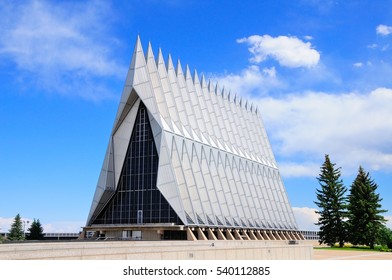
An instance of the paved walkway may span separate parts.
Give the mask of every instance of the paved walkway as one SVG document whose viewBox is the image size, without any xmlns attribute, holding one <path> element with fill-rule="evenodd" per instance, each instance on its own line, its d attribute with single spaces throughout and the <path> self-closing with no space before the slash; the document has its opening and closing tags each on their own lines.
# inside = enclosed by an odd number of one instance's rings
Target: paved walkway
<svg viewBox="0 0 392 280">
<path fill-rule="evenodd" d="M 314 249 L 314 259 L 317 260 L 392 260 L 392 252 L 382 252 L 352 251 L 348 250 L 346 251 L 340 250 Z"/>
</svg>

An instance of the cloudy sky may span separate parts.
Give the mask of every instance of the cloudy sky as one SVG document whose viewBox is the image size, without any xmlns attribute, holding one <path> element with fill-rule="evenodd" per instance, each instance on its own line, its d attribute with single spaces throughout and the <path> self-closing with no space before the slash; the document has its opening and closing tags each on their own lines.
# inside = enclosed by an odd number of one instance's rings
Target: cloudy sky
<svg viewBox="0 0 392 280">
<path fill-rule="evenodd" d="M 274 0 L 260 1 L 155 0 L 137 1 L 11 1 L 3 0 L 0 4 L 0 230 L 5 232 L 18 212 L 26 221 L 38 217 L 48 232 L 77 232 L 85 224 L 136 38 L 139 33 L 145 49 L 150 40 L 156 53 L 160 47 L 166 57 L 169 53 L 200 73 L 257 105 L 261 112 L 300 229 L 315 229 L 315 191 L 318 187 L 317 178 L 326 153 L 341 171 L 345 185 L 349 188 L 360 165 L 376 180 L 387 218 L 392 216 L 392 76 L 392 0 L 352 1 L 305 0 L 293 1 Z"/>
</svg>

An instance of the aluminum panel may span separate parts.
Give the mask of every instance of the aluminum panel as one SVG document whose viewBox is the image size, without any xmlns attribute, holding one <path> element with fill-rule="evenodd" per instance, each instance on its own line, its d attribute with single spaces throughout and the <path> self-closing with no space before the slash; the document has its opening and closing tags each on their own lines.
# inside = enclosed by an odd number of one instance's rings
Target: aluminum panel
<svg viewBox="0 0 392 280">
<path fill-rule="evenodd" d="M 212 209 L 211 201 L 201 170 L 200 162 L 199 158 L 198 153 L 196 150 L 195 146 L 193 146 L 192 157 L 191 162 L 192 162 L 191 166 L 193 175 L 194 175 L 195 183 L 198 190 L 198 191 L 204 212 L 208 217 L 210 217 L 211 222 L 214 222 L 216 225 L 215 218 L 215 214 Z M 200 154 L 201 156 L 201 152 L 200 150 Z"/>
<path fill-rule="evenodd" d="M 217 197 L 217 189 L 214 184 L 208 162 L 204 152 L 204 149 L 202 147 L 201 152 L 201 156 L 199 159 L 200 165 L 200 169 L 202 174 L 210 204 L 211 204 L 211 209 L 213 213 L 213 215 L 219 219 L 220 221 L 224 221 L 224 218 L 222 214 L 222 209 Z"/>
<path fill-rule="evenodd" d="M 172 161 L 172 165 L 173 169 L 176 179 L 178 187 L 179 195 L 180 195 L 183 206 L 185 212 L 188 213 L 193 221 L 196 221 L 196 214 L 194 210 L 193 203 L 193 202 L 189 194 L 188 189 L 186 184 L 186 180 L 183 172 L 182 165 L 182 161 L 181 161 L 179 152 L 177 148 L 176 141 L 173 141 Z"/>
<path fill-rule="evenodd" d="M 252 178 L 252 173 L 251 175 L 249 166 L 250 162 L 246 160 L 245 165 L 245 172 L 243 173 L 243 177 L 246 182 L 245 189 L 246 198 L 248 202 L 251 214 L 252 219 L 255 220 L 258 218 L 257 212 L 256 210 L 259 206 L 259 204 L 255 202 L 254 196 L 255 198 L 254 186 Z"/>
<path fill-rule="evenodd" d="M 179 188 L 176 179 L 172 165 L 172 162 L 169 156 L 169 152 L 168 147 L 165 140 L 167 139 L 163 138 L 162 145 L 159 156 L 159 164 L 157 180 L 157 187 L 183 222 L 186 223 L 186 221 L 182 199 L 179 192 Z"/>
<path fill-rule="evenodd" d="M 183 173 L 185 177 L 186 184 L 189 194 L 190 198 L 192 199 L 193 209 L 195 213 L 205 213 L 205 212 L 201 203 L 200 196 L 197 189 L 195 180 L 193 172 L 192 172 L 190 159 L 186 143 L 188 141 L 183 141 L 182 156 L 182 163 L 181 165 Z"/>
<path fill-rule="evenodd" d="M 108 170 L 109 159 L 110 153 L 110 144 L 111 146 L 110 142 L 107 147 L 104 160 L 99 177 L 93 199 L 92 205 L 91 205 L 87 221 L 87 225 L 89 222 L 94 213 L 99 201 L 103 194 L 106 187 L 106 183 Z"/>
<path fill-rule="evenodd" d="M 229 208 L 230 218 L 233 219 L 237 219 L 241 217 L 243 213 L 241 207 L 238 207 L 239 205 L 235 203 L 235 198 L 237 191 L 236 189 L 230 181 L 228 181 L 227 174 L 225 174 L 225 169 L 222 162 L 221 162 L 218 157 L 218 153 L 215 158 L 215 155 L 212 150 L 210 153 L 211 163 L 211 165 L 214 165 L 216 169 L 223 190 L 223 194 Z"/>
<path fill-rule="evenodd" d="M 152 115 L 149 111 L 148 114 L 148 115 L 150 122 L 150 124 L 152 131 L 153 134 L 155 145 L 158 153 L 158 155 L 161 147 L 162 127 L 160 125 Z"/>
<path fill-rule="evenodd" d="M 128 113 L 124 120 L 118 128 L 113 136 L 114 161 L 115 181 L 115 185 L 117 186 L 119 178 L 122 168 L 126 153 L 129 143 L 133 129 L 135 120 L 140 102 L 139 98 L 134 105 Z"/>
<path fill-rule="evenodd" d="M 183 202 L 181 198 L 178 193 L 178 187 L 175 183 L 175 181 L 172 181 L 166 184 L 159 184 L 157 187 L 173 209 L 180 218 L 182 222 L 186 225 L 187 224 L 184 209 Z M 168 170 L 168 166 L 164 169 Z"/>
<path fill-rule="evenodd" d="M 234 220 L 240 227 L 254 227 L 257 223 L 264 227 L 296 227 L 295 219 L 284 188 L 260 114 L 254 106 L 225 89 L 221 90 L 219 85 L 214 86 L 212 82 L 207 83 L 203 75 L 200 80 L 196 70 L 192 79 L 188 65 L 184 73 L 179 60 L 175 70 L 170 54 L 166 64 L 159 48 L 156 61 L 150 43 L 145 57 L 139 37 L 135 46 L 112 133 L 113 144 L 109 144 L 89 215 L 89 220 L 105 195 L 105 189 L 115 190 L 133 127 L 135 102 L 139 96 L 148 109 L 150 122 L 159 155 L 159 164 L 157 184 L 162 193 L 185 224 L 193 223 L 234 226 Z"/>
</svg>

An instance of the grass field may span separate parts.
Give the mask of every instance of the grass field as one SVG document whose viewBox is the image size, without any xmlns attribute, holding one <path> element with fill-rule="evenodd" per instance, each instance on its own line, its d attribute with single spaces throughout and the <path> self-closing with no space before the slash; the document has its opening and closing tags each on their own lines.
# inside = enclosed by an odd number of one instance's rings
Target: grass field
<svg viewBox="0 0 392 280">
<path fill-rule="evenodd" d="M 331 250 L 350 251 L 356 251 L 375 252 L 392 252 L 392 250 L 382 246 L 376 246 L 374 247 L 376 248 L 372 249 L 368 246 L 361 246 L 345 245 L 345 246 L 341 248 L 337 246 L 329 247 L 314 247 L 315 250 Z"/>
</svg>

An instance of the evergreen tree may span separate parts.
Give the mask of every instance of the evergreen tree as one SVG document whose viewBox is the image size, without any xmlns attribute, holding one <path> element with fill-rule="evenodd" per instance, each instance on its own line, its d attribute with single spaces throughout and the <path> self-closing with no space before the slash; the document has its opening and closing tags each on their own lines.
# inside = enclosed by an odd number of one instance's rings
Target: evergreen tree
<svg viewBox="0 0 392 280">
<path fill-rule="evenodd" d="M 348 207 L 349 213 L 348 218 L 349 216 L 348 222 L 350 230 L 350 243 L 357 244 L 367 245 L 373 248 L 380 230 L 386 221 L 382 215 L 386 210 L 381 210 L 381 205 L 380 203 L 382 200 L 376 192 L 378 185 L 371 178 L 368 172 L 365 172 L 363 168 L 360 165 L 358 174 L 351 186 L 349 197 L 349 202 Z"/>
<path fill-rule="evenodd" d="M 39 220 L 40 219 L 34 219 L 29 229 L 28 228 L 29 234 L 27 237 L 27 239 L 32 240 L 42 240 L 44 236 L 43 232 L 43 228 Z"/>
<path fill-rule="evenodd" d="M 386 246 L 390 249 L 392 249 L 392 230 L 387 227 L 384 225 L 382 225 L 378 233 L 377 240 L 376 239 L 377 244 L 384 246 Z"/>
<path fill-rule="evenodd" d="M 332 164 L 328 155 L 325 155 L 325 161 L 321 167 L 319 176 L 317 179 L 322 189 L 316 189 L 316 193 L 317 201 L 313 202 L 321 209 L 315 212 L 320 215 L 317 225 L 320 225 L 319 238 L 320 236 L 319 244 L 324 243 L 333 246 L 337 241 L 340 247 L 343 247 L 346 236 L 346 223 L 344 220 L 347 214 L 347 207 L 345 195 L 346 190 L 340 177 L 341 175 L 340 168 L 335 168 L 335 164 Z"/>
<path fill-rule="evenodd" d="M 11 229 L 9 230 L 8 239 L 11 240 L 24 240 L 25 236 L 24 235 L 23 227 L 21 218 L 19 214 L 18 213 L 15 217 L 13 224 L 11 225 Z"/>
</svg>

